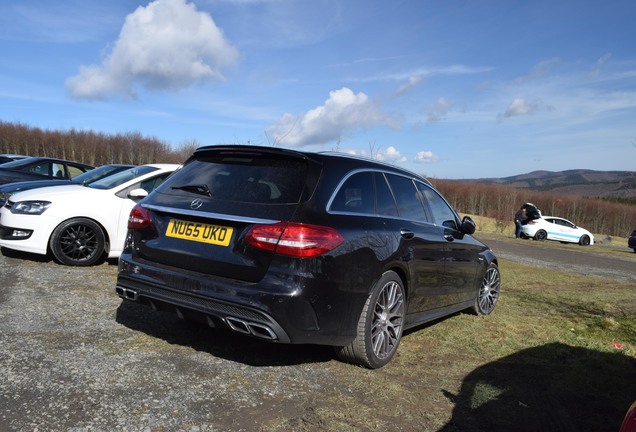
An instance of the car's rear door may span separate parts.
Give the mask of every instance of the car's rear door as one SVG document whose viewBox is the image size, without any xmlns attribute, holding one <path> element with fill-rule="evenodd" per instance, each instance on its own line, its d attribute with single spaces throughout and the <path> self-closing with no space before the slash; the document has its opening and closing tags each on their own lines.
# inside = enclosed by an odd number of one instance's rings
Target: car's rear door
<svg viewBox="0 0 636 432">
<path fill-rule="evenodd" d="M 399 256 L 408 266 L 410 283 L 407 315 L 411 315 L 410 320 L 416 320 L 415 316 L 444 307 L 449 301 L 449 291 L 443 288 L 442 281 L 445 263 L 445 244 L 441 230 L 429 221 L 421 201 L 416 187 L 412 179 L 394 174 L 386 173 L 376 173 L 376 187 L 378 206 L 378 213 L 383 216 L 388 230 L 396 237 L 399 244 Z"/>
</svg>

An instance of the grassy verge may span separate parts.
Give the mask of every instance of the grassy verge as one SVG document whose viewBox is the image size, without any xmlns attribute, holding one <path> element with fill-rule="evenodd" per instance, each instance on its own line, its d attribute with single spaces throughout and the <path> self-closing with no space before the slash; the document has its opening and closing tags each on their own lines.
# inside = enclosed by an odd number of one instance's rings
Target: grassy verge
<svg viewBox="0 0 636 432">
<path fill-rule="evenodd" d="M 369 371 L 334 362 L 329 365 L 339 384 L 331 393 L 317 395 L 305 409 L 311 415 L 293 425 L 295 430 L 334 430 L 355 428 L 359 430 L 483 431 L 547 431 L 551 430 L 616 431 L 627 408 L 636 398 L 633 385 L 636 381 L 636 289 L 633 285 L 531 267 L 503 261 L 500 266 L 504 277 L 504 291 L 496 311 L 489 318 L 461 314 L 436 322 L 406 334 L 394 361 L 378 371 Z M 273 427 L 276 431 L 290 424 Z"/>
</svg>

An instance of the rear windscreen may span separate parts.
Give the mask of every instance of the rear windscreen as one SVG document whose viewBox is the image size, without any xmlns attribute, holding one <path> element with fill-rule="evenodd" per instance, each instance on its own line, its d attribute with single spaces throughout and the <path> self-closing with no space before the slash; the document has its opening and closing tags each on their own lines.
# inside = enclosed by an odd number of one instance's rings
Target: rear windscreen
<svg viewBox="0 0 636 432">
<path fill-rule="evenodd" d="M 307 178 L 307 164 L 304 159 L 274 158 L 260 156 L 240 155 L 222 156 L 206 157 L 194 160 L 188 163 L 179 171 L 165 181 L 160 188 L 160 193 L 174 193 L 178 191 L 207 196 L 213 199 L 220 200 L 265 204 L 270 203 L 298 203 L 305 187 Z"/>
</svg>

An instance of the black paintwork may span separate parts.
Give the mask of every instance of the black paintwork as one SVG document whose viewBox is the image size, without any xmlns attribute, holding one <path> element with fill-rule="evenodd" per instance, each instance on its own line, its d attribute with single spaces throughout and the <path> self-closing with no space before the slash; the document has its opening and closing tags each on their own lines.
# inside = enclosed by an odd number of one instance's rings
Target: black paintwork
<svg viewBox="0 0 636 432">
<path fill-rule="evenodd" d="M 149 228 L 132 230 L 120 259 L 117 287 L 119 294 L 160 309 L 176 310 L 185 317 L 225 326 L 228 317 L 269 326 L 276 334 L 275 340 L 287 343 L 307 343 L 343 346 L 353 341 L 362 308 L 375 282 L 387 271 L 392 270 L 403 280 L 407 295 L 405 329 L 473 306 L 486 269 L 497 258 L 489 248 L 462 230 L 462 223 L 456 213 L 448 207 L 453 219 L 437 224 L 431 222 L 430 208 L 425 209 L 420 220 L 367 213 L 328 210 L 344 181 L 358 172 L 370 172 L 376 184 L 393 175 L 406 178 L 424 188 L 434 189 L 426 179 L 395 166 L 340 154 L 312 153 L 273 148 L 246 146 L 212 146 L 198 149 L 182 168 L 143 201 L 142 206 L 151 212 L 152 224 Z M 230 176 L 220 168 L 212 179 L 207 175 L 216 169 L 214 163 L 221 155 L 250 156 L 256 166 L 262 158 L 286 161 L 304 166 L 303 176 L 292 180 L 299 193 L 286 199 L 282 193 L 277 202 L 272 191 L 271 202 L 243 202 L 243 194 L 249 194 L 248 187 L 239 188 L 241 193 L 224 195 L 227 189 L 215 189 L 213 182 Z M 254 248 L 245 241 L 245 233 L 256 223 L 273 223 L 280 221 L 300 222 L 336 228 L 345 242 L 326 254 L 313 258 L 291 258 Z M 166 237 L 165 232 L 171 218 L 230 227 L 234 230 L 231 243 L 225 247 Z M 205 194 L 195 193 L 204 184 L 209 188 Z M 422 197 L 414 192 L 413 198 L 420 206 Z M 249 177 L 249 165 L 244 165 L 245 177 Z M 377 187 L 370 185 L 372 198 Z"/>
</svg>

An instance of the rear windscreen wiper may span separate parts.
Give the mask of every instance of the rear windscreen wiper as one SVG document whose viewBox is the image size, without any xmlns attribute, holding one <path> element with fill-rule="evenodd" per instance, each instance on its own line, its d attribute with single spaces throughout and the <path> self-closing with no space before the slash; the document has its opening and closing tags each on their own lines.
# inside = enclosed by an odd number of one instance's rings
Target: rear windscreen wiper
<svg viewBox="0 0 636 432">
<path fill-rule="evenodd" d="M 172 186 L 171 189 L 183 190 L 189 192 L 195 193 L 197 194 L 211 196 L 211 194 L 210 190 L 207 185 L 203 184 L 199 185 L 190 185 L 176 186 Z"/>
</svg>

